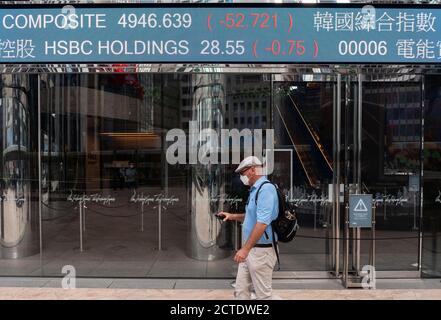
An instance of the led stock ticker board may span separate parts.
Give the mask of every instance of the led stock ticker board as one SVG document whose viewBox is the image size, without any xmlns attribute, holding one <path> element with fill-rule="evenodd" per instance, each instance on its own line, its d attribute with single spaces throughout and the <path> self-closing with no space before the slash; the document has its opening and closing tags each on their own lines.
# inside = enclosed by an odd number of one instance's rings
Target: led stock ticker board
<svg viewBox="0 0 441 320">
<path fill-rule="evenodd" d="M 370 63 L 441 63 L 441 9 L 422 7 L 334 7 L 246 6 L 136 6 L 117 7 L 113 6 L 49 7 L 12 7 L 2 6 L 0 10 L 0 63 L 107 63 L 193 63 Z"/>
</svg>

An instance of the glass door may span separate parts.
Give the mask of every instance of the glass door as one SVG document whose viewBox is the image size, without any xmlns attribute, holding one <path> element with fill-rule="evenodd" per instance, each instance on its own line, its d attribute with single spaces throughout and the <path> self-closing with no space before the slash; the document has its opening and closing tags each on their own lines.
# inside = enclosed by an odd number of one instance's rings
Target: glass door
<svg viewBox="0 0 441 320">
<path fill-rule="evenodd" d="M 335 200 L 340 198 L 339 189 L 334 186 L 340 185 L 339 170 L 340 145 L 338 141 L 340 133 L 336 119 L 341 116 L 340 108 L 341 100 L 345 93 L 339 89 L 341 78 L 328 69 L 319 71 L 314 69 L 307 73 L 293 75 L 289 80 L 281 76 L 273 85 L 273 119 L 275 134 L 275 165 L 274 172 L 270 178 L 282 187 L 290 201 L 297 206 L 297 213 L 301 227 L 293 243 L 280 244 L 281 258 L 281 271 L 276 275 L 281 276 L 288 271 L 287 275 L 292 277 L 293 270 L 296 277 L 333 277 L 339 268 L 340 243 L 338 239 L 340 219 L 338 215 L 339 205 Z"/>
<path fill-rule="evenodd" d="M 377 276 L 418 276 L 420 271 L 420 225 L 421 203 L 420 199 L 422 141 L 421 136 L 422 111 L 421 100 L 422 91 L 421 80 L 418 75 L 403 75 L 392 78 L 385 75 L 368 76 L 355 73 L 344 78 L 343 85 L 347 98 L 342 106 L 343 123 L 341 127 L 343 140 L 341 144 L 344 151 L 340 154 L 343 158 L 341 175 L 344 185 L 344 203 L 348 204 L 350 194 L 373 194 L 375 233 L 369 228 L 352 228 L 344 235 L 348 240 L 344 249 L 345 255 L 343 261 L 349 273 L 358 276 L 370 265 L 374 264 Z"/>
</svg>

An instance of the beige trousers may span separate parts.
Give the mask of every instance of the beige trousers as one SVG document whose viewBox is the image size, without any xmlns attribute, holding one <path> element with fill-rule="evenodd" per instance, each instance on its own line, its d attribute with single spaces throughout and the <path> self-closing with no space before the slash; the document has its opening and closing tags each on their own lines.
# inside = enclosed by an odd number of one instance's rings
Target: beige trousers
<svg viewBox="0 0 441 320">
<path fill-rule="evenodd" d="M 251 299 L 251 287 L 254 287 L 255 293 L 257 299 L 273 299 L 272 288 L 272 280 L 273 270 L 278 258 L 273 247 L 263 248 L 259 248 L 253 247 L 244 263 L 239 263 L 234 297 L 241 300 Z"/>
</svg>

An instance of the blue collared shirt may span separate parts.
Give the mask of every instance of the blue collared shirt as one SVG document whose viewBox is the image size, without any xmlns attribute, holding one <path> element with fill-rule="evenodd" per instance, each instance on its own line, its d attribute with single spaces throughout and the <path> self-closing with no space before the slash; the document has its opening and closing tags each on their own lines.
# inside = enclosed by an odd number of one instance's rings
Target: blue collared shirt
<svg viewBox="0 0 441 320">
<path fill-rule="evenodd" d="M 271 222 L 277 218 L 279 208 L 277 192 L 274 185 L 267 183 L 260 188 L 257 204 L 257 206 L 255 200 L 257 191 L 262 183 L 269 180 L 265 176 L 261 176 L 250 189 L 249 199 L 246 208 L 245 218 L 242 227 L 242 243 L 245 244 L 251 234 L 254 227 L 257 222 L 268 225 L 264 233 L 257 243 L 260 244 L 265 244 L 272 243 L 272 231 Z"/>
</svg>

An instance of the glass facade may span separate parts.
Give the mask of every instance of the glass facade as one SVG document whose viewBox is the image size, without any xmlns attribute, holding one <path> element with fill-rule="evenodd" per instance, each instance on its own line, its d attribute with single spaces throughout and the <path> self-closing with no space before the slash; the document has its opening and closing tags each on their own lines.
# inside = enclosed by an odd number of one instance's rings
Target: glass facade
<svg viewBox="0 0 441 320">
<path fill-rule="evenodd" d="M 296 206 L 301 228 L 294 242 L 280 245 L 282 270 L 275 277 L 325 277 L 343 271 L 344 254 L 348 255 L 348 267 L 355 273 L 370 262 L 371 230 L 353 229 L 345 237 L 345 206 L 351 193 L 368 193 L 374 196 L 376 225 L 375 264 L 377 271 L 397 276 L 440 276 L 439 234 L 441 226 L 437 207 L 441 204 L 439 167 L 440 79 L 438 75 L 408 74 L 398 77 L 382 74 L 340 74 L 322 69 L 321 73 L 308 71 L 296 74 L 252 73 L 127 73 L 125 68 L 116 66 L 113 73 L 76 73 L 2 74 L 0 86 L 1 159 L 0 276 L 61 276 L 63 265 L 73 265 L 79 277 L 163 277 L 226 278 L 235 276 L 237 266 L 231 258 L 240 244 L 240 224 L 219 221 L 214 215 L 220 211 L 243 212 L 248 192 L 233 171 L 238 164 L 215 161 L 224 131 L 239 133 L 238 147 L 242 158 L 250 146 L 261 146 L 261 150 L 273 150 L 274 170 L 270 177 Z"/>
<path fill-rule="evenodd" d="M 441 277 L 441 252 L 440 248 L 441 242 L 441 218 L 440 214 L 441 198 L 441 177 L 440 173 L 441 163 L 441 143 L 441 130 L 440 126 L 441 112 L 441 75 L 432 75 L 426 77 L 425 85 L 424 104 L 424 171 L 423 222 L 424 226 L 423 231 L 422 254 L 423 274 L 432 277 Z"/>
</svg>

